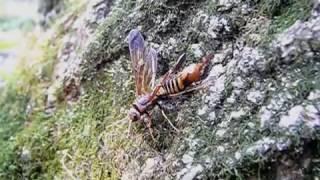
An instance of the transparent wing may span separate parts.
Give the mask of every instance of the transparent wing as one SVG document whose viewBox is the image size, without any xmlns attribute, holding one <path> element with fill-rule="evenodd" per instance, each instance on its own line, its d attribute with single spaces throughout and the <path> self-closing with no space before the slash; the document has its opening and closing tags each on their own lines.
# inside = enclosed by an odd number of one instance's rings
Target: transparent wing
<svg viewBox="0 0 320 180">
<path fill-rule="evenodd" d="M 156 50 L 155 50 L 152 48 L 147 48 L 149 49 L 145 49 L 144 56 L 144 60 L 146 65 L 144 67 L 143 85 L 144 85 L 143 87 L 148 89 L 143 89 L 147 92 L 149 92 L 154 88 L 155 84 L 157 69 L 158 59 Z"/>
<path fill-rule="evenodd" d="M 151 88 L 150 86 L 154 86 L 157 68 L 157 54 L 155 50 L 151 48 L 146 48 L 145 49 L 143 36 L 141 34 L 138 30 L 134 29 L 135 30 L 131 30 L 128 36 L 128 40 L 130 53 L 130 57 L 132 62 L 132 67 L 135 79 L 136 91 L 136 95 L 146 94 L 144 93 L 150 92 Z"/>
<path fill-rule="evenodd" d="M 130 53 L 130 57 L 132 62 L 132 68 L 135 80 L 136 90 L 136 95 L 140 95 L 141 94 L 142 82 L 142 74 L 144 63 L 143 57 L 144 53 L 144 40 L 140 32 L 139 31 L 134 29 L 135 30 L 131 30 L 128 36 L 128 40 Z"/>
</svg>

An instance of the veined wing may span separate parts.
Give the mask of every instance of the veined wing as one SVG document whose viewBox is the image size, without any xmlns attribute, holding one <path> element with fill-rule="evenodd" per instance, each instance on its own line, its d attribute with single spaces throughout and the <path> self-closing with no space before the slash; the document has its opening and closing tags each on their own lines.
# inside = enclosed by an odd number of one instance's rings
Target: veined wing
<svg viewBox="0 0 320 180">
<path fill-rule="evenodd" d="M 144 41 L 143 37 L 139 31 L 140 30 L 133 29 L 135 30 L 131 30 L 128 36 L 128 40 L 130 53 L 130 57 L 132 62 L 132 67 L 135 79 L 136 91 L 136 95 L 139 95 L 144 94 L 151 91 L 151 88 L 153 88 L 155 81 L 156 74 L 157 68 L 157 54 L 155 50 L 151 48 L 145 48 Z"/>
<path fill-rule="evenodd" d="M 152 48 L 146 48 L 144 52 L 144 62 L 145 62 L 143 78 L 143 87 L 145 92 L 149 92 L 154 88 L 155 84 L 157 68 L 157 63 L 158 59 L 156 50 L 155 50 Z"/>
</svg>

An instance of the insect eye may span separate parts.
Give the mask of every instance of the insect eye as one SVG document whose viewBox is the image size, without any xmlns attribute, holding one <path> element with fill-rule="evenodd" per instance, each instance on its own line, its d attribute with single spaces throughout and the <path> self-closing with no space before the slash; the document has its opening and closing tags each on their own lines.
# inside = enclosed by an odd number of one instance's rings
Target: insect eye
<svg viewBox="0 0 320 180">
<path fill-rule="evenodd" d="M 129 115 L 131 120 L 134 121 L 138 121 L 140 117 L 140 115 L 138 114 L 139 113 L 134 110 L 133 110 L 131 111 L 130 111 Z"/>
<path fill-rule="evenodd" d="M 134 117 L 134 121 L 138 121 L 140 119 L 140 115 L 137 113 L 135 113 Z"/>
<path fill-rule="evenodd" d="M 138 115 L 136 113 L 133 118 L 134 121 L 137 121 L 138 119 Z"/>
</svg>

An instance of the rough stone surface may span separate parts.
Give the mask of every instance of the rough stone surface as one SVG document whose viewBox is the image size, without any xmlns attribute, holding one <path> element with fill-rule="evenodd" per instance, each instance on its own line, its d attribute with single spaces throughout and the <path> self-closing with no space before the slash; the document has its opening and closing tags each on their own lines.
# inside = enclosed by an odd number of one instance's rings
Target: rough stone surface
<svg viewBox="0 0 320 180">
<path fill-rule="evenodd" d="M 167 122 L 155 113 L 153 128 L 158 142 L 154 143 L 147 139 L 151 149 L 140 149 L 138 145 L 126 152 L 132 158 L 119 172 L 123 179 L 226 179 L 231 178 L 258 179 L 262 176 L 278 179 L 307 177 L 309 171 L 316 171 L 317 162 L 310 160 L 317 157 L 311 147 L 319 145 L 320 107 L 319 101 L 320 67 L 319 57 L 320 43 L 320 28 L 319 3 L 316 3 L 309 19 L 298 21 L 277 36 L 275 40 L 265 47 L 254 46 L 261 37 L 251 35 L 247 29 L 257 29 L 255 22 L 268 26 L 269 22 L 260 17 L 254 16 L 255 4 L 236 0 L 227 0 L 211 1 L 144 1 L 127 5 L 121 1 L 116 2 L 108 17 L 109 3 L 91 4 L 86 15 L 71 27 L 78 31 L 65 39 L 64 48 L 60 51 L 56 74 L 58 81 L 66 87 L 70 79 L 78 87 L 82 81 L 94 81 L 97 72 L 116 73 L 115 79 L 131 74 L 128 47 L 125 37 L 132 28 L 139 28 L 145 37 L 146 43 L 156 49 L 159 54 L 159 69 L 158 76 L 163 75 L 181 54 L 185 52 L 187 56 L 187 64 L 198 61 L 200 56 L 214 51 L 215 56 L 203 81 L 208 86 L 203 90 L 163 103 L 166 108 L 172 110 L 169 114 L 173 117 L 173 122 L 182 132 L 176 133 L 166 126 Z M 76 34 L 85 32 L 85 40 L 78 39 Z M 110 62 L 123 67 L 117 70 L 109 66 Z M 95 25 L 103 22 L 99 31 L 94 33 Z M 82 55 L 78 54 L 77 49 L 86 47 Z M 301 173 L 295 177 L 289 175 L 297 172 Z M 69 87 L 69 96 L 73 90 Z"/>
<path fill-rule="evenodd" d="M 68 15 L 61 21 L 64 25 L 65 30 L 70 32 L 63 39 L 62 46 L 58 53 L 58 61 L 55 67 L 52 85 L 48 89 L 48 98 L 47 102 L 48 112 L 53 108 L 56 102 L 57 98 L 57 91 L 63 89 L 64 95 L 67 100 L 71 100 L 78 97 L 80 92 L 80 81 L 79 77 L 80 69 L 80 65 L 83 61 L 81 57 L 82 55 L 82 49 L 85 48 L 96 30 L 99 24 L 101 24 L 107 16 L 110 11 L 112 1 L 98 0 L 93 0 L 95 1 L 90 1 L 85 10 L 80 16 L 73 14 Z"/>
</svg>

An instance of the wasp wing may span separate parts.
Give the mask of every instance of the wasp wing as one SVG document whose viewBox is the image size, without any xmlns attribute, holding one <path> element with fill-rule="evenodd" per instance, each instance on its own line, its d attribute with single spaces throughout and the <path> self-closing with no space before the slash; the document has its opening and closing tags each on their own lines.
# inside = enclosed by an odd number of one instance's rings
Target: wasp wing
<svg viewBox="0 0 320 180">
<path fill-rule="evenodd" d="M 146 48 L 144 52 L 144 60 L 146 65 L 144 67 L 144 74 L 143 83 L 145 92 L 149 92 L 154 88 L 155 84 L 157 68 L 157 64 L 158 59 L 156 50 L 155 50 L 152 48 Z"/>
<path fill-rule="evenodd" d="M 145 48 L 144 41 L 144 39 L 139 30 L 133 29 L 135 30 L 131 30 L 128 36 L 128 40 L 130 53 L 130 57 L 132 62 L 132 67 L 135 79 L 136 87 L 136 95 L 139 95 L 144 94 L 150 91 L 151 90 L 150 85 L 154 86 L 157 68 L 157 54 L 155 50 L 151 48 Z"/>
</svg>

